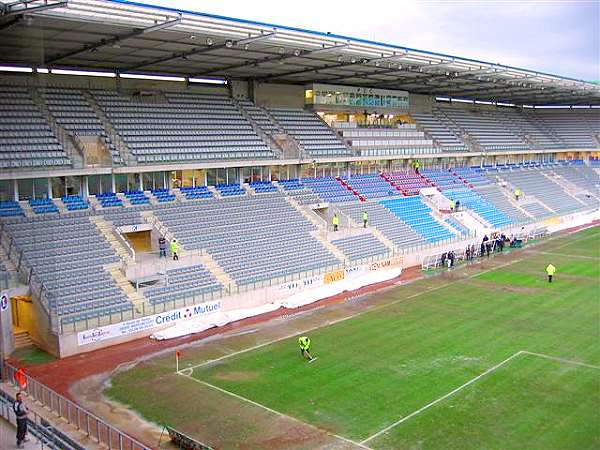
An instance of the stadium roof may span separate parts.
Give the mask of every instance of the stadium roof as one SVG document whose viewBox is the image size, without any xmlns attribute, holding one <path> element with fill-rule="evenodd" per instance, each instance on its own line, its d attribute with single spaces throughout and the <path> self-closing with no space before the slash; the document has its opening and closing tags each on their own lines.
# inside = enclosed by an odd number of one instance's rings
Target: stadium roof
<svg viewBox="0 0 600 450">
<path fill-rule="evenodd" d="M 378 88 L 401 89 L 413 93 L 529 105 L 555 105 L 600 104 L 600 86 L 586 81 L 497 64 L 332 34 L 195 12 L 185 11 L 121 0 L 22 0 L 11 3 L 0 3 L 0 64 L 52 68 L 114 71 L 118 73 L 160 74 L 199 78 L 251 79 L 263 82 L 306 84 L 316 82 Z"/>
</svg>

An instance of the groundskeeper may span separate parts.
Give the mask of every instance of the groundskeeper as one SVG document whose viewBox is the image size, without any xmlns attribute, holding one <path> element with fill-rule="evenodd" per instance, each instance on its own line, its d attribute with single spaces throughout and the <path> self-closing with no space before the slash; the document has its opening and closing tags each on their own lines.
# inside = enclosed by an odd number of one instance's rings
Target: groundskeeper
<svg viewBox="0 0 600 450">
<path fill-rule="evenodd" d="M 548 282 L 551 283 L 552 283 L 553 275 L 555 274 L 556 270 L 555 266 L 551 265 L 553 264 L 548 264 L 547 268 L 546 266 L 546 271 L 548 278 Z"/>
<path fill-rule="evenodd" d="M 310 361 L 314 359 L 310 352 L 311 341 L 309 337 L 307 336 L 302 336 L 298 338 L 298 342 L 300 347 L 301 354 L 303 357 L 307 357 Z"/>
</svg>

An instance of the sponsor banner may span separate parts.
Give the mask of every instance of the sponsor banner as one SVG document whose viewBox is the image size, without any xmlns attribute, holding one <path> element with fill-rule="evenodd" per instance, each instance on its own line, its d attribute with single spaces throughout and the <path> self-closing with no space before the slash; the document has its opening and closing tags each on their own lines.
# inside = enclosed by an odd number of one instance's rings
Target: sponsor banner
<svg viewBox="0 0 600 450">
<path fill-rule="evenodd" d="M 342 270 L 339 270 L 328 272 L 324 274 L 323 279 L 324 284 L 330 284 L 339 281 L 343 280 L 345 277 L 346 273 L 344 269 L 340 269 Z"/>
<path fill-rule="evenodd" d="M 8 308 L 9 300 L 10 302 L 8 291 L 2 291 L 4 292 L 0 292 L 0 312 L 5 312 Z"/>
<path fill-rule="evenodd" d="M 345 269 L 345 278 L 352 278 L 366 274 L 368 272 L 368 268 L 367 267 L 363 265 L 364 266 L 356 266 L 348 268 Z"/>
<path fill-rule="evenodd" d="M 117 227 L 117 231 L 120 233 L 133 233 L 141 231 L 147 231 L 152 230 L 152 225 L 148 223 L 144 224 L 138 224 L 125 226 Z"/>
<path fill-rule="evenodd" d="M 369 265 L 369 271 L 386 270 L 394 267 L 403 266 L 403 257 L 398 256 L 387 259 L 375 261 Z"/>
<path fill-rule="evenodd" d="M 285 295 L 289 295 L 306 289 L 310 289 L 318 287 L 323 284 L 323 278 L 319 275 L 317 275 L 312 277 L 283 284 L 278 287 L 278 290 Z"/>
<path fill-rule="evenodd" d="M 208 315 L 221 311 L 222 307 L 221 299 L 196 305 L 182 308 L 158 314 L 143 317 L 84 331 L 78 333 L 78 345 L 80 346 L 115 338 L 129 335 L 164 325 L 169 324 L 173 325 L 181 321 Z"/>
</svg>

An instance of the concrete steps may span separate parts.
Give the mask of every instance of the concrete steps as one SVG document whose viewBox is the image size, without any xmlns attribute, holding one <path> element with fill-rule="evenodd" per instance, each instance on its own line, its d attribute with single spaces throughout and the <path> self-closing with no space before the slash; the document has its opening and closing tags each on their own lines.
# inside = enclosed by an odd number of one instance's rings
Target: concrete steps
<svg viewBox="0 0 600 450">
<path fill-rule="evenodd" d="M 201 256 L 201 260 L 203 265 L 213 276 L 216 280 L 224 286 L 224 288 L 230 292 L 237 288 L 237 284 L 225 271 L 218 263 L 208 252 L 204 251 Z"/>
<path fill-rule="evenodd" d="M 131 256 L 128 250 L 116 237 L 114 231 L 114 227 L 111 223 L 106 220 L 101 216 L 90 216 L 89 219 L 96 226 L 100 232 L 122 260 L 127 263 L 133 262 Z"/>
<path fill-rule="evenodd" d="M 146 310 L 150 310 L 151 306 L 147 299 L 135 289 L 129 280 L 125 276 L 119 263 L 105 265 L 104 268 L 112 277 L 117 285 L 126 295 L 130 301 L 137 309 L 144 310 L 144 308 L 149 308 Z"/>
<path fill-rule="evenodd" d="M 14 334 L 15 344 L 15 349 L 26 347 L 34 346 L 35 344 L 30 335 L 28 331 L 24 330 L 15 330 Z"/>
</svg>

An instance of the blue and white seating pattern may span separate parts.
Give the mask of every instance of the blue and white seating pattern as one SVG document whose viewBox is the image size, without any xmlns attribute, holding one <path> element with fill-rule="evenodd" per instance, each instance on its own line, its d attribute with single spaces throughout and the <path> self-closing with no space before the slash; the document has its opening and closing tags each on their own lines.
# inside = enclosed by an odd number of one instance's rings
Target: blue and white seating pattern
<svg viewBox="0 0 600 450">
<path fill-rule="evenodd" d="M 402 221 L 408 225 L 428 242 L 435 242 L 452 238 L 456 236 L 437 221 L 431 214 L 432 211 L 430 207 L 424 204 L 420 196 L 410 196 L 396 199 L 386 200 L 381 201 L 381 204 L 388 209 Z"/>
<path fill-rule="evenodd" d="M 361 234 L 363 235 L 352 236 L 344 238 L 332 240 L 331 243 L 341 250 L 344 254 L 351 262 L 363 259 L 377 256 L 382 257 L 390 253 L 388 248 L 375 237 L 371 234 Z"/>
<path fill-rule="evenodd" d="M 165 284 L 151 287 L 143 289 L 142 294 L 148 299 L 151 304 L 163 303 L 195 296 L 201 296 L 210 293 L 218 292 L 222 289 L 222 285 L 201 265 L 197 265 L 175 269 L 167 270 Z"/>
</svg>

